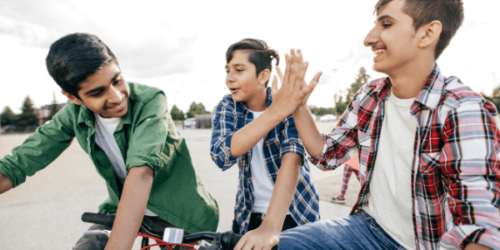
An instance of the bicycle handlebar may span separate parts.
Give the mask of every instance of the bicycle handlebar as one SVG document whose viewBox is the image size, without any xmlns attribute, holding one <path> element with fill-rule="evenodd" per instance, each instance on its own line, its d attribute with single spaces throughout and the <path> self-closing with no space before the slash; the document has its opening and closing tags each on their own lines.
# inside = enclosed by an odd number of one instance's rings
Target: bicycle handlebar
<svg viewBox="0 0 500 250">
<path fill-rule="evenodd" d="M 242 236 L 238 234 L 235 234 L 231 231 L 222 233 L 206 232 L 195 233 L 183 236 L 183 243 L 194 242 L 201 240 L 210 240 L 214 242 L 209 246 L 202 246 L 198 249 L 203 250 L 232 250 L 236 245 Z M 82 221 L 97 224 L 105 225 L 111 227 L 113 226 L 115 215 L 90 213 L 86 212 L 82 215 Z M 163 231 L 159 232 L 151 232 L 147 229 L 145 233 L 152 236 L 161 238 L 163 234 Z M 271 250 L 278 250 L 278 246 L 274 246 Z"/>
</svg>

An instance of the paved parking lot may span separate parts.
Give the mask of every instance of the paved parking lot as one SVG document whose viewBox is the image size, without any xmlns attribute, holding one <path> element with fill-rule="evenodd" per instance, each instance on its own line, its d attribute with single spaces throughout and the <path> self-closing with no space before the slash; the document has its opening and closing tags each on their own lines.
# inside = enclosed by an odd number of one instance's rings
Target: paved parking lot
<svg viewBox="0 0 500 250">
<path fill-rule="evenodd" d="M 70 249 L 81 235 L 90 225 L 80 221 L 81 214 L 87 211 L 96 212 L 98 205 L 107 198 L 107 193 L 105 183 L 97 173 L 89 158 L 79 146 L 75 140 L 72 145 L 56 160 L 45 169 L 28 178 L 26 182 L 18 187 L 0 196 L 0 249 Z M 224 172 L 218 169 L 211 160 L 209 154 L 210 130 L 204 129 L 183 129 L 179 126 L 179 130 L 186 139 L 193 161 L 196 170 L 207 190 L 217 199 L 220 210 L 220 219 L 218 231 L 226 231 L 230 229 L 233 216 L 234 200 L 237 186 L 238 170 L 236 166 Z M 313 181 L 320 195 L 320 210 L 322 219 L 335 218 L 347 215 L 356 200 L 360 185 L 353 175 L 346 198 L 346 205 L 331 204 L 328 200 L 339 192 L 342 178 L 342 167 L 337 170 L 324 172 L 311 165 Z M 9 154 L 14 147 L 22 143 L 28 135 L 0 135 L 0 157 Z M 333 127 L 335 123 L 317 123 L 320 130 L 327 132 Z"/>
</svg>

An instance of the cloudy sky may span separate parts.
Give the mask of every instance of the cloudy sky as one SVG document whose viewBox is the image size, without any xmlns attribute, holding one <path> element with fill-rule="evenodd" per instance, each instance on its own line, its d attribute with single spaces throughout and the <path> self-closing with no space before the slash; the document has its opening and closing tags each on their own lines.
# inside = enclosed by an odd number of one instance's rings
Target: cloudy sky
<svg viewBox="0 0 500 250">
<path fill-rule="evenodd" d="M 352 82 L 360 67 L 366 67 L 372 78 L 383 76 L 371 70 L 373 54 L 370 49 L 363 46 L 363 39 L 374 23 L 373 9 L 376 0 L 341 1 L 337 0 L 307 1 L 175 1 L 145 0 L 141 1 L 69 0 L 0 0 L 0 112 L 8 105 L 18 114 L 25 96 L 30 95 L 37 107 L 53 102 L 53 92 L 59 102 L 66 101 L 59 88 L 46 72 L 45 58 L 51 43 L 68 33 L 83 32 L 96 34 L 110 47 L 117 56 L 126 79 L 164 89 L 170 107 L 175 104 L 186 112 L 191 102 L 202 102 L 208 110 L 212 109 L 228 91 L 225 85 L 225 51 L 230 44 L 247 37 L 264 39 L 283 56 L 292 48 L 301 48 L 305 58 L 310 64 L 308 80 L 318 71 L 323 71 L 324 75 L 309 102 L 314 105 L 328 107 L 333 106 L 333 95 L 340 90 L 345 90 Z M 438 61 L 444 75 L 455 75 L 477 92 L 491 93 L 492 89 L 500 84 L 500 48 L 497 36 L 500 23 L 500 0 L 464 0 L 465 16 L 464 24 Z"/>
</svg>

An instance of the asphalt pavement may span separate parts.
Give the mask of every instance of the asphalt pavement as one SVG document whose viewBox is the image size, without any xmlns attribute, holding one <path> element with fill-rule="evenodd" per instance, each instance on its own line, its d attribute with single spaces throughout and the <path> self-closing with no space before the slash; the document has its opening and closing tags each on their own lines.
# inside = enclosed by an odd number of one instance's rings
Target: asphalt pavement
<svg viewBox="0 0 500 250">
<path fill-rule="evenodd" d="M 107 198 L 107 193 L 105 183 L 97 173 L 87 154 L 80 147 L 75 139 L 70 147 L 45 169 L 28 178 L 25 183 L 5 193 L 0 196 L 0 249 L 12 250 L 23 249 L 70 249 L 87 229 L 91 225 L 81 222 L 80 218 L 83 212 L 96 212 L 99 204 Z M 178 127 L 179 131 L 186 139 L 196 171 L 205 187 L 217 199 L 220 210 L 220 218 L 218 231 L 225 231 L 230 230 L 233 217 L 233 211 L 237 186 L 238 170 L 237 165 L 223 172 L 211 161 L 209 154 L 211 129 L 183 129 Z M 355 201 L 361 185 L 352 175 L 346 198 L 346 205 L 334 204 L 330 202 L 331 198 L 339 193 L 342 179 L 343 166 L 334 171 L 322 171 L 311 164 L 312 179 L 320 196 L 320 211 L 322 220 L 341 217 L 347 215 Z M 22 143 L 29 135 L 0 135 L 0 157 L 10 154 L 11 150 Z M 335 123 L 317 123 L 320 130 L 326 132 L 330 131 Z M 139 249 L 139 240 L 137 240 L 134 249 Z"/>
</svg>

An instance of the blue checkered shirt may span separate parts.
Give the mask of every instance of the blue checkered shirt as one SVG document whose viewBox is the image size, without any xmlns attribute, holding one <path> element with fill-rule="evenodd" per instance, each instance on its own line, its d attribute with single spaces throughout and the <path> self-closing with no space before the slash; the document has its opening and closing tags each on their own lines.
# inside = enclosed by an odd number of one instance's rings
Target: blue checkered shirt
<svg viewBox="0 0 500 250">
<path fill-rule="evenodd" d="M 231 95 L 226 95 L 218 105 L 216 111 L 216 115 L 213 122 L 213 127 L 210 152 L 212 160 L 224 171 L 230 168 L 237 162 L 239 166 L 239 181 L 238 190 L 236 195 L 235 214 L 235 219 L 238 224 L 241 234 L 246 234 L 253 205 L 253 190 L 250 163 L 251 165 L 252 150 L 239 157 L 233 157 L 230 152 L 231 140 L 235 132 L 242 128 L 253 120 L 253 114 L 246 108 L 244 104 L 233 100 Z M 263 149 L 266 165 L 269 171 L 269 177 L 275 184 L 278 172 L 281 166 L 281 159 L 283 155 L 290 152 L 295 153 L 301 156 L 303 160 L 298 183 L 293 199 L 288 211 L 298 225 L 318 221 L 320 217 L 319 212 L 319 198 L 310 177 L 310 169 L 307 161 L 304 155 L 305 150 L 299 139 L 298 133 L 292 116 L 290 115 L 267 134 L 265 138 Z M 270 87 L 267 91 L 268 99 L 268 108 L 272 102 L 270 91 Z"/>
</svg>

